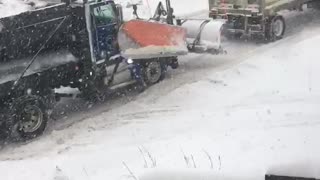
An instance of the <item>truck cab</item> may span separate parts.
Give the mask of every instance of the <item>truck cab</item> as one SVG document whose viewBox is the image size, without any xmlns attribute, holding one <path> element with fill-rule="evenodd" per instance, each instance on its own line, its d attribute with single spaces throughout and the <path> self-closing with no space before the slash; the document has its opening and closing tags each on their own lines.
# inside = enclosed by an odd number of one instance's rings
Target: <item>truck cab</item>
<svg viewBox="0 0 320 180">
<path fill-rule="evenodd" d="M 84 12 L 86 24 L 86 32 L 88 35 L 88 41 L 90 49 L 90 63 L 87 58 L 83 60 L 89 65 L 88 71 L 84 73 L 86 75 L 85 79 L 88 79 L 89 85 L 83 82 L 79 89 L 86 95 L 84 96 L 92 97 L 92 93 L 99 95 L 103 91 L 116 89 L 136 82 L 139 75 L 136 74 L 142 70 L 139 70 L 139 65 L 127 63 L 126 59 L 121 56 L 121 54 L 117 38 L 119 29 L 123 22 L 122 15 L 122 7 L 116 4 L 112 1 L 90 1 L 84 4 Z"/>
<path fill-rule="evenodd" d="M 121 16 L 119 18 L 116 5 L 113 1 L 107 1 L 105 2 L 96 2 L 90 3 L 85 5 L 85 12 L 87 27 L 89 34 L 90 44 L 91 48 L 92 58 L 98 62 L 105 59 L 109 59 L 112 56 L 119 53 L 119 48 L 117 42 L 117 33 L 122 21 Z"/>
</svg>

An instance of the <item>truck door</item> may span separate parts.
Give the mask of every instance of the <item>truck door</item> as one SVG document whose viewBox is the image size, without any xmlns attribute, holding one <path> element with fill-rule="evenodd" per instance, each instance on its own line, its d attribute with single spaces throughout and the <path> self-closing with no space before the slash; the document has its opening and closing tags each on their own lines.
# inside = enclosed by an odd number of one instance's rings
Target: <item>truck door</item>
<svg viewBox="0 0 320 180">
<path fill-rule="evenodd" d="M 91 43 L 91 51 L 93 58 L 98 65 L 100 62 L 104 62 L 110 58 L 110 57 L 119 53 L 119 50 L 117 42 L 118 20 L 116 13 L 116 8 L 114 2 L 100 2 L 94 3 L 89 5 L 87 15 L 87 25 L 89 30 L 89 34 Z"/>
</svg>

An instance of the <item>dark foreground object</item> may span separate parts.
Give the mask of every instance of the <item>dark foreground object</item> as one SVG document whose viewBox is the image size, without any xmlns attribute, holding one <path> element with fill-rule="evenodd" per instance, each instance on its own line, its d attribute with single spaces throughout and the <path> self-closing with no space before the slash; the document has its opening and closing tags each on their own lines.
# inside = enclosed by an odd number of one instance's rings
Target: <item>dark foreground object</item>
<svg viewBox="0 0 320 180">
<path fill-rule="evenodd" d="M 265 180 L 318 180 L 315 178 L 313 178 L 299 177 L 283 176 L 273 175 L 265 175 Z"/>
</svg>

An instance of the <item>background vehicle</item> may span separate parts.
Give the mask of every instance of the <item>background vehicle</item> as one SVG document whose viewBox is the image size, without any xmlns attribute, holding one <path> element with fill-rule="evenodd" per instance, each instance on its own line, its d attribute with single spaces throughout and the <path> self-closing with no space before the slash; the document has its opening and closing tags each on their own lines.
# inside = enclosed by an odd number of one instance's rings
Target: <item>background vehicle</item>
<svg viewBox="0 0 320 180">
<path fill-rule="evenodd" d="M 285 32 L 286 26 L 284 18 L 279 14 L 279 11 L 287 9 L 288 10 L 302 10 L 302 5 L 307 4 L 314 7 L 319 6 L 319 0 L 294 0 L 290 1 L 284 0 L 246 0 L 242 1 L 234 0 L 209 0 L 209 4 L 210 12 L 209 17 L 216 19 L 225 19 L 227 20 L 225 25 L 224 32 L 226 36 L 234 36 L 239 37 L 244 36 L 249 37 L 253 36 L 263 38 L 269 41 L 274 40 L 281 39 Z"/>
</svg>

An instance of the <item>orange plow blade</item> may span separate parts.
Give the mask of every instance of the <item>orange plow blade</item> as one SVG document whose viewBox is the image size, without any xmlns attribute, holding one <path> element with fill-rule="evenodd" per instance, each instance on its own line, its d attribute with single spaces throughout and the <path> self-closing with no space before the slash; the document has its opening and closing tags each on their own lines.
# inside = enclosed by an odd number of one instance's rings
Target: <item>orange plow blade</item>
<svg viewBox="0 0 320 180">
<path fill-rule="evenodd" d="M 122 55 L 127 58 L 136 59 L 142 59 L 162 57 L 170 57 L 175 56 L 184 55 L 188 53 L 186 42 L 186 30 L 180 27 L 156 22 L 152 22 L 140 20 L 132 20 L 123 24 L 119 31 L 118 36 L 118 40 Z"/>
</svg>

